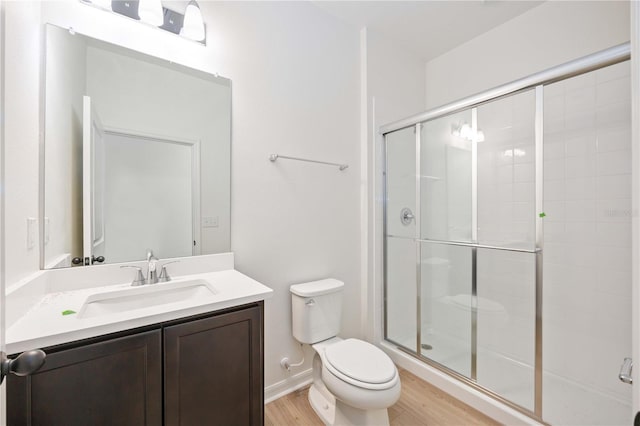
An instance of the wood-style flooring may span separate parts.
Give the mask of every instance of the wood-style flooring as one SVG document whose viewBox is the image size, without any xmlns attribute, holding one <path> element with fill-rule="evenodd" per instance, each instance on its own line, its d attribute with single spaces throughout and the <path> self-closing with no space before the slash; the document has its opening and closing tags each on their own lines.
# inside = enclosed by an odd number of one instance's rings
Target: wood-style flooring
<svg viewBox="0 0 640 426">
<path fill-rule="evenodd" d="M 406 426 L 436 425 L 459 426 L 476 425 L 485 426 L 493 426 L 499 424 L 478 411 L 450 396 L 405 370 L 399 369 L 402 383 L 402 390 L 400 400 L 388 410 L 391 425 Z M 307 389 L 303 389 L 285 396 L 266 405 L 265 410 L 265 426 L 312 425 L 322 426 L 323 424 L 312 409 L 307 398 Z"/>
</svg>

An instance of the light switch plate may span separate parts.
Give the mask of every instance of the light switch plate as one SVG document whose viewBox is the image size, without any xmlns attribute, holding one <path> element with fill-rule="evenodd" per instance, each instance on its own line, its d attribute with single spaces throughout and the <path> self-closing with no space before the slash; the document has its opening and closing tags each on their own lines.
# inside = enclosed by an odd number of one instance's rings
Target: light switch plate
<svg viewBox="0 0 640 426">
<path fill-rule="evenodd" d="M 205 228 L 211 228 L 218 227 L 219 225 L 219 217 L 217 216 L 206 216 L 202 218 L 202 227 Z"/>
</svg>

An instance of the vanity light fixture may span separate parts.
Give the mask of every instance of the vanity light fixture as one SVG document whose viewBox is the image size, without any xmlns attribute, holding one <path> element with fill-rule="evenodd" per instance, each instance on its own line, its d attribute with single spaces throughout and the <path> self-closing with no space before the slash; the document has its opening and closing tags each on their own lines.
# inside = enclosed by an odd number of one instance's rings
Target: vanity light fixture
<svg viewBox="0 0 640 426">
<path fill-rule="evenodd" d="M 188 4 L 185 13 L 183 26 L 180 35 L 196 41 L 203 41 L 205 38 L 205 30 L 204 23 L 199 5 L 195 0 L 191 0 Z"/>
<path fill-rule="evenodd" d="M 206 45 L 206 30 L 200 7 L 196 0 L 182 0 L 166 1 L 164 5 L 162 0 L 78 0 L 82 3 L 90 5 L 128 17 L 200 43 Z"/>
</svg>

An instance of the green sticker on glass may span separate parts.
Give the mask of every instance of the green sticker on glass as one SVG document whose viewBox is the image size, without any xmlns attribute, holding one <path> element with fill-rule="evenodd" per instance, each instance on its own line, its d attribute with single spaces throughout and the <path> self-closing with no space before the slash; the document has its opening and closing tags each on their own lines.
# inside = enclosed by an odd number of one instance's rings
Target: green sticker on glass
<svg viewBox="0 0 640 426">
<path fill-rule="evenodd" d="M 64 316 L 69 315 L 77 313 L 76 312 L 72 310 L 64 310 L 66 311 L 62 311 L 62 315 Z"/>
<path fill-rule="evenodd" d="M 539 217 L 542 218 L 546 217 L 546 213 L 542 212 L 540 214 L 539 212 Z"/>
</svg>

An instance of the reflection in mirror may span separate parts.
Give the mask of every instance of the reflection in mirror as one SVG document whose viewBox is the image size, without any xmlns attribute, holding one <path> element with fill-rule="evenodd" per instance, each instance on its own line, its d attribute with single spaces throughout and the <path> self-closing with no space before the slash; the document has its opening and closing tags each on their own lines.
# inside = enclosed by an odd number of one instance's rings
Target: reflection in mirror
<svg viewBox="0 0 640 426">
<path fill-rule="evenodd" d="M 44 204 L 43 267 L 48 268 L 66 267 L 77 264 L 112 263 L 145 259 L 147 248 L 161 258 L 228 252 L 230 248 L 230 123 L 231 81 L 67 31 L 47 24 L 46 43 L 44 170 L 43 188 Z"/>
</svg>

